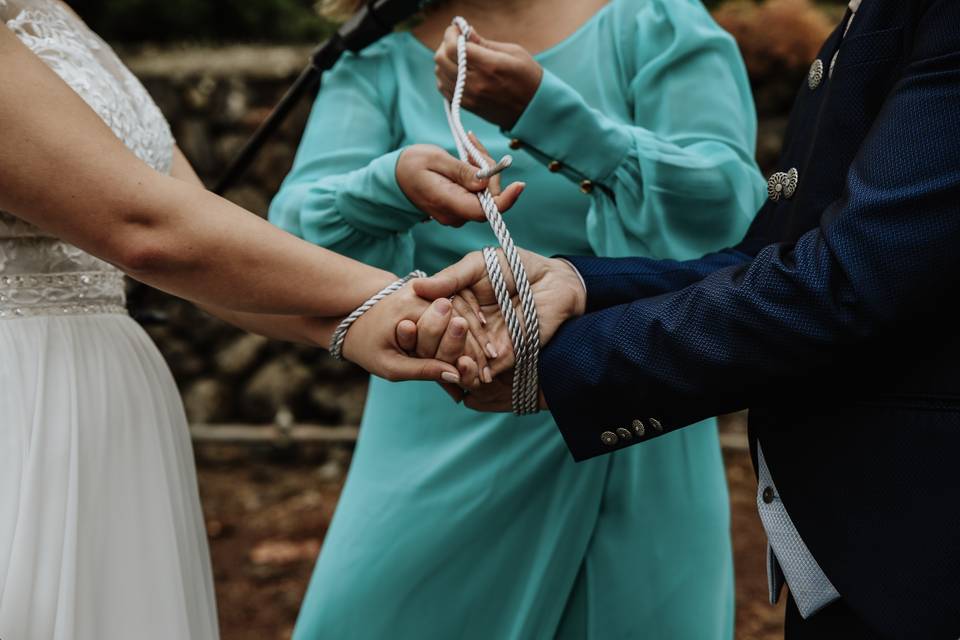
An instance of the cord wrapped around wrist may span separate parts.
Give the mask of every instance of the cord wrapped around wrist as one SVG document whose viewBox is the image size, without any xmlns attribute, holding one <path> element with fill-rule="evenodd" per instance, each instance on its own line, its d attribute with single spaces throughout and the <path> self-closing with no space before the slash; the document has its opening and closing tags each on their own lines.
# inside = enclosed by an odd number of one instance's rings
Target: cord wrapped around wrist
<svg viewBox="0 0 960 640">
<path fill-rule="evenodd" d="M 485 189 L 477 195 L 487 219 L 499 243 L 516 285 L 521 314 L 517 315 L 502 272 L 496 248 L 486 247 L 483 254 L 488 275 L 510 335 L 516 359 L 512 392 L 513 411 L 519 415 L 535 413 L 539 410 L 539 392 L 538 367 L 540 344 L 539 320 L 528 278 L 517 250 L 489 189 Z M 460 112 L 467 71 L 466 40 L 472 28 L 462 17 L 456 17 L 452 23 L 461 31 L 457 39 L 458 68 L 452 101 L 444 103 L 448 121 L 461 161 L 471 160 L 480 167 L 477 177 L 488 178 L 511 165 L 511 157 L 506 156 L 492 166 L 469 138 L 461 121 Z"/>
<path fill-rule="evenodd" d="M 344 319 L 337 327 L 332 335 L 329 350 L 330 355 L 339 360 L 343 360 L 342 349 L 348 330 L 361 316 L 386 297 L 400 289 L 413 279 L 426 277 L 424 271 L 416 270 L 406 276 L 395 281 L 375 294 Z"/>
</svg>

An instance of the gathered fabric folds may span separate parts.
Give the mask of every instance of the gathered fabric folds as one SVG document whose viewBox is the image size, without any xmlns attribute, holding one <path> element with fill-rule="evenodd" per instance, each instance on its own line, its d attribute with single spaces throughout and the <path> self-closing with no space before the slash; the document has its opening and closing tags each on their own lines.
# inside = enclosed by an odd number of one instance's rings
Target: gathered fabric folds
<svg viewBox="0 0 960 640">
<path fill-rule="evenodd" d="M 14 639 L 68 640 L 171 639 L 211 640 L 218 637 L 212 581 L 189 435 L 177 388 L 158 351 L 143 330 L 125 314 L 95 314 L 58 317 L 40 316 L 0 321 L 0 619 L 0 637 Z"/>
</svg>

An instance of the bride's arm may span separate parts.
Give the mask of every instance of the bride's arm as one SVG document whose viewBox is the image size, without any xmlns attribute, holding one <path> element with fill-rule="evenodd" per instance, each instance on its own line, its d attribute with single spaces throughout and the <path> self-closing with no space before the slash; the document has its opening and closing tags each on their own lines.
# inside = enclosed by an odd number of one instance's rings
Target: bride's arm
<svg viewBox="0 0 960 640">
<path fill-rule="evenodd" d="M 136 158 L 78 95 L 32 53 L 6 28 L 0 30 L 0 123 L 0 208 L 120 267 L 132 277 L 186 299 L 240 311 L 332 317 L 344 315 L 395 277 L 390 273 L 367 266 L 304 242 L 200 187 L 158 173 Z"/>
<path fill-rule="evenodd" d="M 448 362 L 456 362 L 462 383 L 472 386 L 469 381 L 476 380 L 478 373 L 486 364 L 486 356 L 463 328 L 468 328 L 475 338 L 487 340 L 487 332 L 478 322 L 464 318 L 453 319 L 457 314 L 450 308 L 448 319 L 432 313 L 423 315 L 417 322 L 428 331 L 433 331 L 443 339 L 432 339 L 434 348 L 428 353 Z M 265 314 L 234 311 L 207 304 L 199 304 L 204 310 L 238 327 L 270 338 L 313 345 L 327 345 L 339 320 L 335 319 L 302 316 Z M 369 311 L 375 322 L 387 322 L 385 326 L 378 327 L 377 334 L 389 333 L 391 319 L 397 312 L 378 313 L 393 307 L 401 313 L 404 308 L 421 308 L 423 304 L 410 286 L 380 303 L 384 308 Z M 170 176 L 202 187 L 202 182 L 179 148 L 175 148 Z M 352 339 L 345 344 L 345 352 L 351 360 L 363 366 L 365 361 L 373 359 L 369 354 L 356 353 Z M 394 338 L 403 338 L 403 328 L 398 328 Z M 453 329 L 459 325 L 459 336 Z M 469 356 L 459 357 L 465 351 Z M 421 348 L 421 355 L 427 355 Z"/>
<path fill-rule="evenodd" d="M 325 344 L 334 323 L 315 318 L 342 318 L 396 276 L 309 244 L 196 185 L 158 173 L 134 156 L 83 100 L 6 28 L 0 28 L 0 171 L 0 208 L 118 267 L 136 279 L 185 299 L 231 311 L 298 316 L 310 343 Z M 439 377 L 443 371 L 455 376 L 455 367 L 436 361 L 413 362 L 394 348 L 396 315 L 419 317 L 428 305 L 411 296 L 393 295 L 359 320 L 349 332 L 357 337 L 345 343 L 345 355 L 367 369 L 389 378 Z"/>
<path fill-rule="evenodd" d="M 197 303 L 199 307 L 211 314 L 242 329 L 274 339 L 300 343 L 310 345 L 327 344 L 339 320 L 338 318 L 311 317 L 302 315 L 284 315 L 235 311 L 207 303 Z M 198 187 L 203 187 L 203 183 L 179 148 L 175 146 L 170 176 Z"/>
</svg>

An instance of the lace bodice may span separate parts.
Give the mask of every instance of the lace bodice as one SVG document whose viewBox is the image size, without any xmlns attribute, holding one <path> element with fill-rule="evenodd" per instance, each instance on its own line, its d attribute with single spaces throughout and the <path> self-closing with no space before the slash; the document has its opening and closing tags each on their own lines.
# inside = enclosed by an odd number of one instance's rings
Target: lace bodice
<svg viewBox="0 0 960 640">
<path fill-rule="evenodd" d="M 109 46 L 94 33 L 66 6 L 57 0 L 0 0 L 0 20 L 73 89 L 138 157 L 158 171 L 168 173 L 172 163 L 173 139 L 166 121 L 144 88 L 122 63 Z M 57 239 L 8 213 L 0 211 L 0 318 L 25 315 L 118 311 L 124 303 L 123 275 L 112 266 L 63 241 Z"/>
</svg>

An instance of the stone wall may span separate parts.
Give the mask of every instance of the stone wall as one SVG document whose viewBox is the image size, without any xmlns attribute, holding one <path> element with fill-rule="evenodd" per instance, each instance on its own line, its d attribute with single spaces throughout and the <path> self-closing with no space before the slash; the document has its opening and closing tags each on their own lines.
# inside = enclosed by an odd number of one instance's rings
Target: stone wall
<svg viewBox="0 0 960 640">
<path fill-rule="evenodd" d="M 165 356 L 182 391 L 191 423 L 227 422 L 260 423 L 272 421 L 280 409 L 289 409 L 297 421 L 327 424 L 358 424 L 366 388 L 366 374 L 353 366 L 334 361 L 323 351 L 271 341 L 241 332 L 180 300 L 136 283 L 130 290 L 130 310 L 144 325 Z M 169 120 L 177 141 L 205 183 L 210 185 L 301 70 L 310 51 L 306 48 L 233 46 L 220 48 L 190 48 L 121 52 L 122 57 L 147 88 Z M 242 180 L 225 196 L 256 214 L 265 216 L 269 202 L 289 168 L 310 106 L 305 100 L 263 150 Z"/>
</svg>

